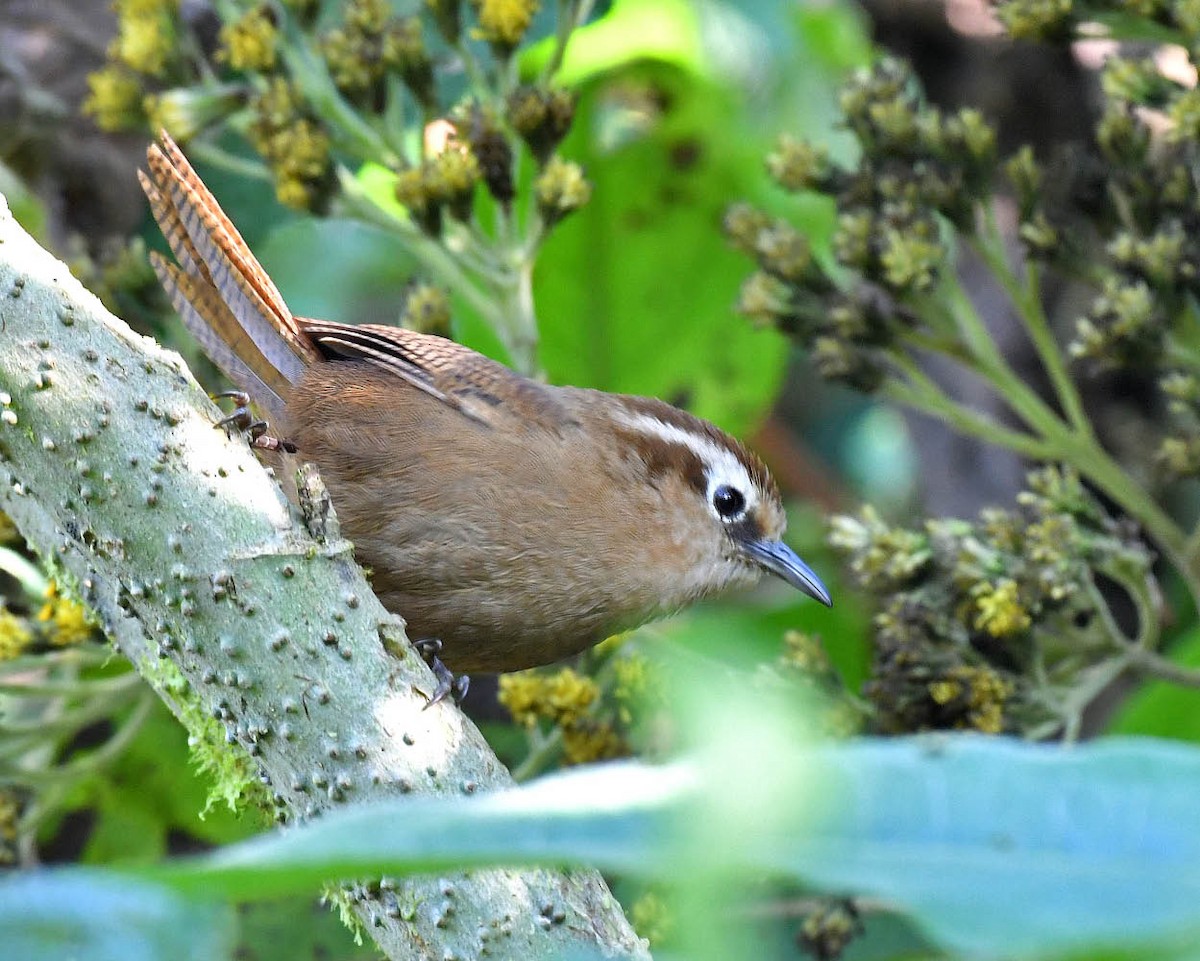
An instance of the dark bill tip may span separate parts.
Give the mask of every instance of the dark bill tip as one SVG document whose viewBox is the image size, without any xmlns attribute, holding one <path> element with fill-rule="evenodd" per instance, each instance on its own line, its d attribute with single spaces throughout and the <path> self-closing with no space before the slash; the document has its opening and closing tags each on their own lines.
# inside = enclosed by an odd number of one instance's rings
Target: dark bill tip
<svg viewBox="0 0 1200 961">
<path fill-rule="evenodd" d="M 743 543 L 742 550 L 747 556 L 763 568 L 828 607 L 832 607 L 832 601 L 826 587 L 814 571 L 789 547 L 781 541 L 769 540 L 754 540 Z"/>
</svg>

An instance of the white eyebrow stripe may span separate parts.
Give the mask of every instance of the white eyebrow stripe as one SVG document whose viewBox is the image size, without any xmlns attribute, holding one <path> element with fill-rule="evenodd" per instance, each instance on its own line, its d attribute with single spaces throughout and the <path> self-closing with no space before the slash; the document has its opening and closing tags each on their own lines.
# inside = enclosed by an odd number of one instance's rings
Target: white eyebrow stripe
<svg viewBox="0 0 1200 961">
<path fill-rule="evenodd" d="M 709 494 L 718 483 L 729 483 L 741 491 L 745 497 L 748 508 L 759 502 L 758 492 L 744 463 L 733 451 L 707 437 L 673 425 L 651 415 L 617 409 L 613 411 L 613 418 L 624 426 L 634 430 L 687 448 L 697 455 L 706 468 L 706 476 L 709 481 Z"/>
</svg>

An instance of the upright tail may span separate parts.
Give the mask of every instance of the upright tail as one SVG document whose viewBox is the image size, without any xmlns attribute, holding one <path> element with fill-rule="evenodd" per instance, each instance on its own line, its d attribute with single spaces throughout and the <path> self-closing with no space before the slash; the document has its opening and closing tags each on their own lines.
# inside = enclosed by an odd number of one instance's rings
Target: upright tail
<svg viewBox="0 0 1200 961">
<path fill-rule="evenodd" d="M 155 217 L 179 265 L 172 264 L 156 253 L 150 254 L 153 267 L 183 321 L 210 359 L 274 419 L 282 416 L 288 387 L 296 382 L 306 367 L 322 358 L 319 352 L 298 326 L 282 296 L 173 140 L 163 131 L 159 142 L 147 148 L 149 175 L 139 171 L 139 178 Z"/>
</svg>

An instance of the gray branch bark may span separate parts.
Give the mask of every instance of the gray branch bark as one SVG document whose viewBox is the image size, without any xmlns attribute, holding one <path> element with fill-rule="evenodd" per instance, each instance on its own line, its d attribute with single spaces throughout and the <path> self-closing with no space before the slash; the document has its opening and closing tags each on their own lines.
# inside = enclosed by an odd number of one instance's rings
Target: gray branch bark
<svg viewBox="0 0 1200 961">
<path fill-rule="evenodd" d="M 0 503 L 31 544 L 75 583 L 111 638 L 197 737 L 212 729 L 198 718 L 218 718 L 234 751 L 244 752 L 272 793 L 281 820 L 309 819 L 332 807 L 409 793 L 454 794 L 505 788 L 512 780 L 472 723 L 449 704 L 423 711 L 435 682 L 405 640 L 402 623 L 381 607 L 333 523 L 322 538 L 318 524 L 304 523 L 245 444 L 213 429 L 213 408 L 178 356 L 129 330 L 16 224 L 0 196 Z M 608 957 L 650 957 L 596 871 L 492 870 L 352 888 L 356 912 L 383 951 L 392 959 L 548 958 L 592 947 Z"/>
</svg>

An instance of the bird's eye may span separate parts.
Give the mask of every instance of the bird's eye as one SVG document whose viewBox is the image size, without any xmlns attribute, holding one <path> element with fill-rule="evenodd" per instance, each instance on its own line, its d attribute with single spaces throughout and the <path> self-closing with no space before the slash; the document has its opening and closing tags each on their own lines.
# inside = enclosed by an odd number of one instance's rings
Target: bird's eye
<svg viewBox="0 0 1200 961">
<path fill-rule="evenodd" d="M 733 519 L 739 516 L 745 509 L 745 496 L 738 490 L 728 485 L 721 485 L 712 493 L 712 503 L 718 514 L 724 519 Z"/>
</svg>

